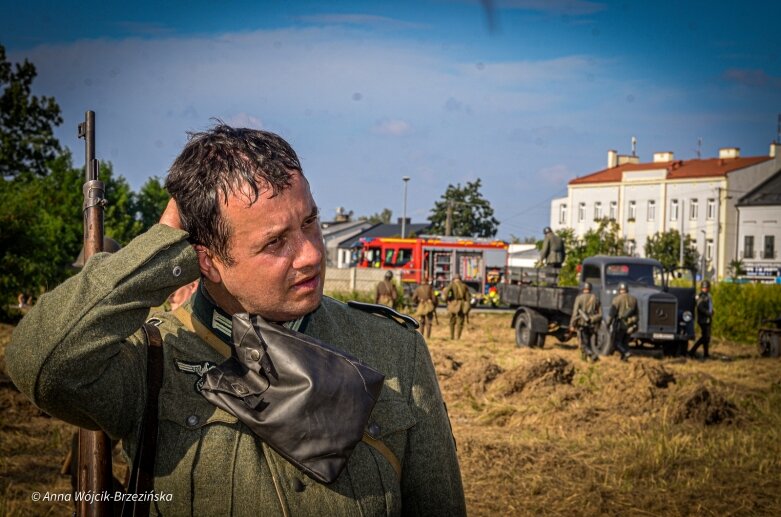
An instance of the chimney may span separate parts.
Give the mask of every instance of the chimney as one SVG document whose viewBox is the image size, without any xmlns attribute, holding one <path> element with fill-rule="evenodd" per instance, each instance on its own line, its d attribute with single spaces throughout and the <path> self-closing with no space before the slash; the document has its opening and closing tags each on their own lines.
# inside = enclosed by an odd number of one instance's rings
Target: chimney
<svg viewBox="0 0 781 517">
<path fill-rule="evenodd" d="M 769 155 L 771 158 L 775 158 L 776 157 L 777 145 L 778 145 L 774 140 L 772 143 L 771 141 Z"/>
<path fill-rule="evenodd" d="M 618 163 L 617 155 L 617 151 L 613 150 L 609 150 L 608 153 L 607 167 L 608 169 L 616 167 Z"/>
<path fill-rule="evenodd" d="M 736 147 L 731 147 L 727 148 L 719 148 L 719 159 L 730 159 L 739 158 L 740 154 L 740 149 Z"/>
<path fill-rule="evenodd" d="M 655 163 L 670 162 L 674 161 L 674 153 L 669 151 L 665 152 L 655 152 L 653 155 L 653 162 Z"/>
</svg>

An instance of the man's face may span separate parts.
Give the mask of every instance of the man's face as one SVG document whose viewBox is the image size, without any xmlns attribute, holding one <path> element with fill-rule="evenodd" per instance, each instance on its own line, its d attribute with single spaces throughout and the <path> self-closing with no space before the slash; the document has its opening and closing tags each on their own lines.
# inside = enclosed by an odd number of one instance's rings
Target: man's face
<svg viewBox="0 0 781 517">
<path fill-rule="evenodd" d="M 260 315 L 269 321 L 289 321 L 313 311 L 319 304 L 322 298 L 325 251 L 319 224 L 318 212 L 307 182 L 300 173 L 291 175 L 291 185 L 273 198 L 269 189 L 262 190 L 257 201 L 249 207 L 246 195 L 231 195 L 222 206 L 222 214 L 231 229 L 229 247 L 234 263 L 230 267 L 218 258 L 212 258 L 218 276 L 211 278 L 210 293 L 217 303 L 229 313 L 244 312 Z"/>
</svg>

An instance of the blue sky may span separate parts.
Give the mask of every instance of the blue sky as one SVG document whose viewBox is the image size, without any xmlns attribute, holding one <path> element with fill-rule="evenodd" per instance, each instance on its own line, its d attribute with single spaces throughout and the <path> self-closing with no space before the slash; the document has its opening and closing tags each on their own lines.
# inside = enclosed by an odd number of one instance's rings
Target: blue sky
<svg viewBox="0 0 781 517">
<path fill-rule="evenodd" d="M 151 175 L 163 176 L 191 131 L 209 127 L 211 118 L 278 132 L 296 148 L 325 220 L 340 206 L 364 216 L 389 207 L 397 218 L 403 211 L 403 176 L 410 176 L 407 215 L 421 223 L 448 185 L 482 179 L 484 196 L 491 202 L 501 223 L 499 237 L 538 235 L 549 220 L 550 199 L 565 194 L 567 180 L 604 168 L 608 149 L 629 155 L 632 135 L 637 137 L 640 159 L 650 161 L 654 151 L 672 151 L 681 159 L 695 158 L 700 137 L 703 157 L 716 155 L 719 147 L 740 147 L 742 156 L 764 155 L 777 133 L 777 117 L 781 110 L 781 46 L 776 36 L 781 10 L 778 2 L 530 0 L 305 1 L 45 2 L 33 0 L 22 3 L 0 1 L 0 40 L 13 62 L 28 58 L 39 70 L 34 93 L 55 96 L 63 110 L 64 124 L 56 130 L 61 141 L 73 150 L 76 164 L 83 163 L 83 148 L 75 134 L 86 108 L 97 111 L 97 153 L 137 188 Z"/>
</svg>

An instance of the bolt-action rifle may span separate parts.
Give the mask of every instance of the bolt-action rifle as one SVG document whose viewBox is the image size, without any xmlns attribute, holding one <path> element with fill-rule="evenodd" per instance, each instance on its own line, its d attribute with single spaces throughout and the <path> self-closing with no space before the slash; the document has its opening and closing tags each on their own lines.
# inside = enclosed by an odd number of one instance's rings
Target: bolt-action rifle
<svg viewBox="0 0 781 517">
<path fill-rule="evenodd" d="M 83 240 L 84 264 L 94 254 L 103 251 L 103 224 L 105 200 L 104 195 L 104 184 L 98 179 L 99 171 L 99 162 L 95 158 L 95 113 L 87 110 L 84 122 L 78 125 L 78 137 L 85 139 L 85 182 L 83 186 L 83 220 L 84 236 Z M 101 431 L 79 429 L 78 479 L 78 490 L 82 493 L 89 491 L 95 494 L 112 493 L 111 442 L 107 435 Z M 97 499 L 91 502 L 82 500 L 78 503 L 77 512 L 79 516 L 109 516 L 112 512 L 111 501 L 102 501 Z"/>
</svg>

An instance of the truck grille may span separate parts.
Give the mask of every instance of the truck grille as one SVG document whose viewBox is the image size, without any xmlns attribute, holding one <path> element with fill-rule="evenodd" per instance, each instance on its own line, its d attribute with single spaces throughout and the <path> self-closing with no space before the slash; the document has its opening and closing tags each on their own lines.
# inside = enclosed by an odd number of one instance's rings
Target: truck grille
<svg viewBox="0 0 781 517">
<path fill-rule="evenodd" d="M 651 300 L 649 305 L 648 322 L 649 328 L 660 328 L 662 327 L 674 330 L 676 328 L 677 310 L 675 302 L 665 301 Z"/>
</svg>

